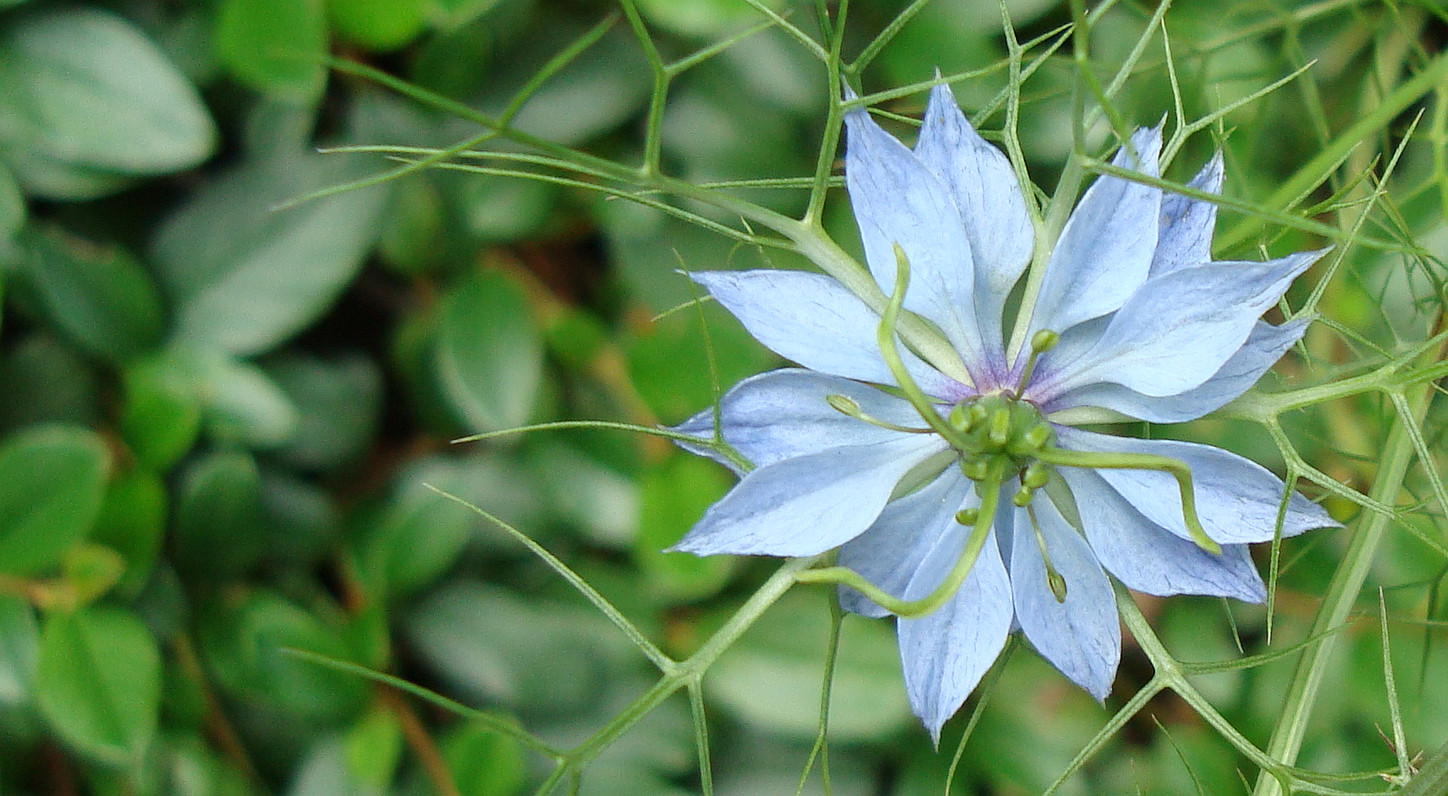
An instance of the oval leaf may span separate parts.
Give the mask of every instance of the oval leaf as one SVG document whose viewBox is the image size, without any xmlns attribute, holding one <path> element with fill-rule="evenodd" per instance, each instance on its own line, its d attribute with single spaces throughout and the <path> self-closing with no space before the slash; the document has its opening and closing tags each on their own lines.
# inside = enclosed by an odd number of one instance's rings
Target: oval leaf
<svg viewBox="0 0 1448 796">
<path fill-rule="evenodd" d="M 110 453 L 100 438 L 90 431 L 73 427 L 48 427 L 19 434 L 0 448 L 0 574 L 33 575 L 57 566 L 65 552 L 89 532 L 100 510 L 110 463 Z"/>
<path fill-rule="evenodd" d="M 444 307 L 440 325 L 436 367 L 446 394 L 469 430 L 481 432 L 519 426 L 527 422 L 534 406 L 542 370 L 542 344 L 522 287 L 505 275 L 495 271 L 480 272 L 456 287 Z"/>
</svg>

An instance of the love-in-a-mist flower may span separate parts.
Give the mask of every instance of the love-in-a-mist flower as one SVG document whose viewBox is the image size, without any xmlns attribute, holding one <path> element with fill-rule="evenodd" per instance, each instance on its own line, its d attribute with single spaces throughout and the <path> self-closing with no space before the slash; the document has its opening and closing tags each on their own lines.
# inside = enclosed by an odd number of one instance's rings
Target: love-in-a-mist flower
<svg viewBox="0 0 1448 796">
<path fill-rule="evenodd" d="M 1013 167 L 966 120 L 946 86 L 933 90 L 914 151 L 881 129 L 862 108 L 847 114 L 845 177 L 870 272 L 891 304 L 879 313 L 828 275 L 780 270 L 696 273 L 692 276 L 763 344 L 805 368 L 773 371 L 740 382 L 720 400 L 721 437 L 754 465 L 675 548 L 697 554 L 816 555 L 839 547 L 838 564 L 815 579 L 842 582 L 841 599 L 847 610 L 874 617 L 896 613 L 905 682 L 912 708 L 936 739 L 1016 630 L 1064 674 L 1100 700 L 1109 692 L 1120 656 L 1120 629 L 1109 574 L 1128 587 L 1154 595 L 1201 594 L 1261 602 L 1266 592 L 1246 545 L 1335 524 L 1321 508 L 1296 493 L 1284 497 L 1283 481 L 1256 464 L 1211 445 L 1114 437 L 1076 427 L 1111 412 L 1163 424 L 1194 419 L 1243 394 L 1305 332 L 1306 320 L 1272 326 L 1259 318 L 1322 253 L 1303 253 L 1267 262 L 1216 262 L 1209 256 L 1215 205 L 1122 178 L 1102 176 L 1084 193 L 1036 279 L 1026 279 L 1020 309 L 1006 313 L 1035 251 L 1035 230 Z M 1160 130 L 1142 129 L 1114 159 L 1117 166 L 1157 177 Z M 901 316 L 944 335 L 953 351 L 901 342 Z M 1218 156 L 1191 183 L 1202 191 L 1219 192 L 1224 169 Z M 706 410 L 678 428 L 701 439 L 713 436 L 714 413 Z M 687 447 L 741 469 L 706 446 Z"/>
</svg>

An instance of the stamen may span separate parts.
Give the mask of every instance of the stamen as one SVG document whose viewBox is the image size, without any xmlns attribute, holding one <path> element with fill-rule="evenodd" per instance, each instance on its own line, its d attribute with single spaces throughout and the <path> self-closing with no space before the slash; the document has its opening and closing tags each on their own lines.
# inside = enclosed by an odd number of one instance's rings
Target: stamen
<svg viewBox="0 0 1448 796">
<path fill-rule="evenodd" d="M 1032 376 L 1038 360 L 1039 355 L 1052 349 L 1059 343 L 1060 335 L 1054 331 L 1043 329 L 1036 332 L 1031 339 L 1031 353 L 1014 392 L 1017 397 L 1022 395 Z"/>
<path fill-rule="evenodd" d="M 907 433 L 932 433 L 933 429 L 909 427 L 888 422 L 863 412 L 858 402 L 848 396 L 841 394 L 831 394 L 826 396 L 826 402 L 834 409 L 847 416 L 878 427 L 890 430 Z"/>
<path fill-rule="evenodd" d="M 1170 473 L 1178 481 L 1184 521 L 1191 538 L 1202 550 L 1219 555 L 1222 551 L 1220 544 L 1207 535 L 1197 515 L 1191 469 L 1185 462 L 1169 457 L 1152 454 L 1112 453 L 1067 450 L 1053 447 L 1043 449 L 1036 454 L 1036 458 L 1049 464 L 1090 469 L 1128 469 L 1157 471 Z"/>
<path fill-rule="evenodd" d="M 1040 530 L 1033 506 L 1025 506 L 1045 567 L 1048 586 L 1058 603 L 1064 603 L 1067 596 L 1067 585 L 1065 579 L 1054 566 L 1050 557 L 1044 537 Z"/>
<path fill-rule="evenodd" d="M 989 441 L 997 448 L 1003 448 L 1010 439 L 1011 422 L 1011 414 L 1008 407 L 999 407 L 991 414 L 988 435 Z"/>
<path fill-rule="evenodd" d="M 975 508 L 959 510 L 955 515 L 955 519 L 958 524 L 969 527 L 977 525 L 979 521 L 979 510 Z"/>
</svg>

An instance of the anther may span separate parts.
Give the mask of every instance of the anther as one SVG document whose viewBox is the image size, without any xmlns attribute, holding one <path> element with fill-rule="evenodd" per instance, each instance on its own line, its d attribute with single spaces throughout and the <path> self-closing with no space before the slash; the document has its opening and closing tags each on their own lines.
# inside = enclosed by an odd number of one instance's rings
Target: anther
<svg viewBox="0 0 1448 796">
<path fill-rule="evenodd" d="M 988 438 L 992 445 L 998 448 L 1003 448 L 1010 439 L 1011 414 L 1009 409 L 1005 407 L 999 407 L 990 415 L 990 425 L 988 433 Z"/>
<path fill-rule="evenodd" d="M 963 474 L 972 481 L 980 481 L 985 478 L 989 470 L 989 459 L 983 458 L 974 458 L 967 460 L 962 460 L 961 467 Z"/>
<path fill-rule="evenodd" d="M 1021 437 L 1022 441 L 1029 450 L 1033 452 L 1041 449 L 1050 441 L 1052 430 L 1050 426 L 1044 423 L 1039 423 L 1028 429 Z"/>
<path fill-rule="evenodd" d="M 905 433 L 931 433 L 932 429 L 903 426 L 879 419 L 864 412 L 856 400 L 843 394 L 831 394 L 826 396 L 825 400 L 835 410 L 847 416 L 878 427 Z"/>
<path fill-rule="evenodd" d="M 1034 490 L 1043 487 L 1049 481 L 1050 473 L 1050 467 L 1040 462 L 1033 462 L 1027 466 L 1021 478 L 1023 486 Z"/>
<path fill-rule="evenodd" d="M 1015 395 L 1019 396 L 1024 395 L 1025 388 L 1029 383 L 1035 369 L 1039 356 L 1055 347 L 1060 342 L 1060 334 L 1045 328 L 1036 332 L 1032 337 L 1030 343 L 1031 353 L 1015 390 Z"/>
<path fill-rule="evenodd" d="M 955 515 L 956 522 L 964 526 L 974 526 L 979 520 L 979 510 L 975 508 L 959 510 Z"/>
<path fill-rule="evenodd" d="M 1018 507 L 1023 508 L 1031 504 L 1036 490 L 1027 486 L 1023 486 L 1012 496 L 1012 503 Z"/>
<path fill-rule="evenodd" d="M 963 403 L 954 406 L 949 414 L 948 419 L 950 425 L 963 433 L 968 433 L 975 427 L 978 421 L 970 410 L 975 406 L 968 407 Z"/>
<path fill-rule="evenodd" d="M 1046 572 L 1047 585 L 1058 603 L 1064 603 L 1067 596 L 1067 584 L 1065 579 L 1054 566 L 1050 557 L 1044 537 L 1039 527 L 1035 513 L 1034 508 L 1028 505 L 1026 508 L 1033 532 L 1040 551 Z"/>
</svg>

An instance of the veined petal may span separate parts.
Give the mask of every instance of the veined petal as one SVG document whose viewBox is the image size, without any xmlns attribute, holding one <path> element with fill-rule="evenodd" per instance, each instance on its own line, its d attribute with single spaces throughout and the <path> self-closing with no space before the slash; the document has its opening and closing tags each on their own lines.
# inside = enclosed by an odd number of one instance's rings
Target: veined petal
<svg viewBox="0 0 1448 796">
<path fill-rule="evenodd" d="M 914 712 L 922 720 L 937 745 L 942 726 L 961 706 L 1002 650 L 1012 627 L 1013 610 L 1011 583 L 1004 566 L 992 530 L 971 571 L 955 595 L 940 610 L 922 617 L 898 620 L 897 629 L 906 688 Z M 943 535 L 908 585 L 904 596 L 910 599 L 921 599 L 937 587 L 960 555 L 969 531 L 958 524 L 952 532 Z"/>
<path fill-rule="evenodd" d="M 974 277 L 972 254 L 961 212 L 947 187 L 910 149 L 880 127 L 863 108 L 845 114 L 848 136 L 845 160 L 846 185 L 862 238 L 865 258 L 878 284 L 887 295 L 893 291 L 897 266 L 894 247 L 897 243 L 908 257 L 911 278 L 903 306 L 935 322 L 958 349 L 972 375 L 982 360 L 972 297 Z"/>
<path fill-rule="evenodd" d="M 785 460 L 751 471 L 723 498 L 715 504 L 673 550 L 709 555 L 724 553 L 743 555 L 810 556 L 824 552 L 856 537 L 875 522 L 902 476 L 947 445 L 935 435 L 900 435 L 898 439 L 874 444 L 833 448 L 814 454 Z"/>
<path fill-rule="evenodd" d="M 809 369 L 856 380 L 895 385 L 895 381 L 879 351 L 876 333 L 881 317 L 837 282 L 826 275 L 780 270 L 693 272 L 689 276 L 708 290 L 718 302 L 731 312 L 757 340 L 777 353 Z M 935 370 L 902 346 L 901 355 L 910 374 L 927 394 L 953 402 L 968 393 L 967 388 Z"/>
<path fill-rule="evenodd" d="M 1131 589 L 1159 596 L 1190 594 L 1230 597 L 1249 602 L 1262 602 L 1266 597 L 1265 587 L 1250 557 L 1247 546 L 1242 544 L 1224 545 L 1221 554 L 1212 554 L 1162 528 L 1135 509 L 1095 472 L 1076 468 L 1063 468 L 1059 471 L 1071 489 L 1086 537 L 1101 564 Z"/>
<path fill-rule="evenodd" d="M 1067 584 L 1065 601 L 1058 601 L 1049 586 L 1047 571 L 1039 544 L 1030 536 L 1031 520 L 1025 509 L 1015 509 L 1015 538 L 1012 545 L 1010 574 L 1017 619 L 1027 639 L 1055 667 L 1099 700 L 1104 700 L 1111 688 L 1120 656 L 1121 635 L 1112 587 L 1092 551 L 1080 534 L 1065 521 L 1050 499 L 1034 501 L 1034 512 L 1052 564 Z"/>
<path fill-rule="evenodd" d="M 1211 242 L 1217 214 L 1217 206 L 1213 203 L 1169 192 L 1162 201 L 1158 241 L 1151 265 L 1150 276 L 1154 277 L 1180 268 L 1200 265 L 1211 261 Z M 1212 194 L 1220 193 L 1224 179 L 1224 162 L 1219 150 L 1189 183 L 1188 187 Z"/>
<path fill-rule="evenodd" d="M 1254 385 L 1305 333 L 1312 319 L 1299 319 L 1279 326 L 1259 321 L 1243 345 L 1216 373 L 1200 386 L 1176 395 L 1160 397 L 1147 396 L 1120 385 L 1107 382 L 1096 383 L 1072 390 L 1050 402 L 1044 408 L 1047 414 L 1081 406 L 1093 406 L 1114 410 L 1138 419 L 1160 423 L 1176 423 L 1196 419 L 1229 403 Z"/>
<path fill-rule="evenodd" d="M 909 402 L 859 382 L 800 369 L 782 369 L 753 376 L 739 383 L 720 399 L 720 427 L 724 440 L 757 467 L 837 447 L 865 445 L 897 439 L 901 434 L 842 414 L 827 403 L 828 395 L 844 395 L 855 401 L 864 413 L 887 422 L 912 427 L 924 424 Z M 712 409 L 699 413 L 671 430 L 700 437 L 713 437 L 714 413 Z M 709 457 L 734 469 L 734 464 L 708 447 L 679 442 L 689 452 Z"/>
<path fill-rule="evenodd" d="M 961 111 L 949 86 L 943 83 L 932 90 L 915 152 L 922 163 L 946 185 L 962 215 L 975 266 L 975 308 L 985 354 L 991 364 L 1003 363 L 1002 314 L 1007 297 L 1029 263 L 1034 247 L 1034 230 L 1016 174 L 1006 157 L 977 133 Z"/>
<path fill-rule="evenodd" d="M 1054 396 L 1074 388 L 1107 381 L 1155 397 L 1178 394 L 1199 386 L 1219 370 L 1243 345 L 1263 312 L 1280 298 L 1295 278 L 1325 253 L 1321 251 L 1300 253 L 1269 262 L 1215 263 L 1180 269 L 1146 281 L 1114 316 L 1093 349 L 1059 371 L 1041 373 L 1034 385 L 1042 394 Z"/>
<path fill-rule="evenodd" d="M 1208 536 L 1223 544 L 1255 543 L 1273 539 L 1285 486 L 1274 474 L 1252 461 L 1215 447 L 1187 442 L 1125 438 L 1093 433 L 1069 427 L 1056 427 L 1062 448 L 1087 451 L 1154 454 L 1182 460 L 1191 468 L 1198 516 Z M 1178 486 L 1174 477 L 1166 472 L 1146 470 L 1100 469 L 1095 471 L 1144 517 L 1184 539 L 1191 539 L 1185 524 Z M 1310 529 L 1341 526 L 1320 507 L 1294 491 L 1290 496 L 1282 526 L 1282 537 L 1294 536 Z"/>
<path fill-rule="evenodd" d="M 948 535 L 957 533 L 963 528 L 955 520 L 956 511 L 980 504 L 972 485 L 953 465 L 916 492 L 891 502 L 870 528 L 841 547 L 838 563 L 855 571 L 888 593 L 902 598 L 911 580 Z M 840 602 L 845 610 L 876 618 L 888 615 L 887 611 L 853 589 L 840 587 Z"/>
<path fill-rule="evenodd" d="M 1050 329 L 1061 334 L 1074 325 L 1116 311 L 1146 278 L 1157 242 L 1162 193 L 1159 189 L 1113 176 L 1102 176 L 1089 188 L 1067 222 L 1049 262 L 1033 312 L 1031 330 Z M 1141 159 L 1134 162 L 1124 146 L 1112 163 L 1158 177 L 1158 159 L 1161 142 L 1160 129 L 1140 129 L 1132 137 L 1132 147 Z"/>
</svg>

